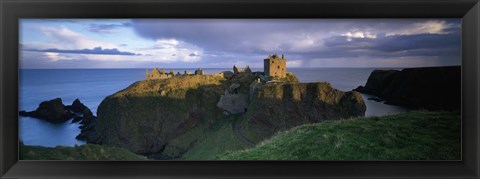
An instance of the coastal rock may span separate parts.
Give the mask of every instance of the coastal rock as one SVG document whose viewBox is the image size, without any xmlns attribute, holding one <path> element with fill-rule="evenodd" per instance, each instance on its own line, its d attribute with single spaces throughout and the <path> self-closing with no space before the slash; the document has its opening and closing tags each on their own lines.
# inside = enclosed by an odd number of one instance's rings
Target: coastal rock
<svg viewBox="0 0 480 179">
<path fill-rule="evenodd" d="M 360 86 L 354 90 L 356 91 L 377 96 L 382 99 L 384 99 L 386 104 L 391 104 L 404 106 L 416 109 L 439 110 L 459 110 L 461 106 L 461 66 L 452 66 L 450 67 L 436 67 L 414 68 L 408 68 L 400 71 L 396 70 L 375 70 L 371 73 L 365 86 Z"/>
<path fill-rule="evenodd" d="M 38 108 L 34 111 L 28 112 L 24 111 L 20 111 L 18 115 L 23 116 L 32 117 L 48 121 L 54 123 L 60 123 L 65 122 L 73 118 L 72 123 L 80 122 L 82 124 L 82 128 L 86 126 L 91 126 L 91 124 L 96 118 L 88 107 L 81 103 L 79 99 L 75 99 L 72 105 L 64 105 L 61 98 L 57 98 L 52 100 L 48 101 L 41 102 Z"/>
<path fill-rule="evenodd" d="M 303 83 L 271 84 L 267 84 L 257 90 L 248 109 L 246 116 L 248 122 L 246 128 L 251 132 L 253 137 L 258 141 L 268 138 L 277 132 L 286 130 L 299 125 L 318 122 L 325 120 L 348 118 L 360 116 L 365 116 L 366 107 L 360 93 L 352 91 L 348 92 L 343 92 L 339 90 L 332 88 L 330 84 L 326 82 L 321 82 L 317 83 Z"/>
<path fill-rule="evenodd" d="M 38 108 L 34 111 L 29 112 L 21 111 L 20 110 L 19 115 L 24 116 L 37 118 L 45 120 L 49 122 L 55 123 L 59 123 L 64 122 L 74 117 L 74 114 L 68 112 L 62 102 L 61 98 L 56 98 L 54 99 L 49 101 L 45 101 L 41 102 Z"/>
</svg>

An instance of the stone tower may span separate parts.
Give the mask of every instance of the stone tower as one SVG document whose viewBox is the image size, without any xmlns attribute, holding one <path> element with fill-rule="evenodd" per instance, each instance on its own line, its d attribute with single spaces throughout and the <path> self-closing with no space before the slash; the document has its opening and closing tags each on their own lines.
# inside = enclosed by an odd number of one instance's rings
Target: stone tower
<svg viewBox="0 0 480 179">
<path fill-rule="evenodd" d="M 283 54 L 281 59 L 277 54 L 273 54 L 275 55 L 269 55 L 269 57 L 265 59 L 264 60 L 264 72 L 266 76 L 277 77 L 281 78 L 285 78 L 286 76 L 286 60 Z"/>
</svg>

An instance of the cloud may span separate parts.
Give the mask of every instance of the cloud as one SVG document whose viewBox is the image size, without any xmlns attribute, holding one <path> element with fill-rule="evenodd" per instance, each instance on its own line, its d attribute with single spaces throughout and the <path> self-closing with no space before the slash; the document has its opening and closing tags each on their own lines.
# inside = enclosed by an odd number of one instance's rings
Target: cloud
<svg viewBox="0 0 480 179">
<path fill-rule="evenodd" d="M 277 52 L 290 53 L 310 53 L 325 49 L 324 40 L 331 37 L 340 36 L 346 37 L 347 41 L 357 38 L 373 39 L 379 36 L 410 35 L 423 34 L 448 34 L 448 29 L 459 28 L 459 20 L 455 19 L 441 19 L 437 20 L 425 19 L 395 19 L 391 20 L 375 19 L 324 19 L 320 20 L 312 19 L 287 20 L 283 19 L 177 19 L 148 20 L 143 19 L 132 20 L 132 27 L 137 34 L 147 39 L 175 39 L 198 46 L 208 51 L 218 51 L 236 53 L 248 53 L 265 54 Z"/>
<path fill-rule="evenodd" d="M 66 66 L 68 61 L 88 61 L 89 63 L 114 61 L 119 63 L 154 64 L 177 67 L 230 67 L 234 64 L 240 66 L 263 67 L 263 59 L 272 53 L 285 54 L 289 67 L 339 66 L 395 66 L 427 64 L 432 65 L 461 63 L 461 19 L 134 19 L 127 22 L 115 20 L 67 21 L 62 25 L 60 21 L 56 24 L 42 23 L 34 24 L 36 32 L 21 38 L 21 47 L 25 53 L 35 53 L 39 56 L 50 56 L 49 62 L 61 62 Z M 118 33 L 119 38 L 89 33 L 90 30 L 99 33 Z"/>
<path fill-rule="evenodd" d="M 109 34 L 115 32 L 113 31 L 119 28 L 127 27 L 131 27 L 129 26 L 133 25 L 129 22 L 123 22 L 125 23 L 115 24 L 98 24 L 94 23 L 89 25 L 88 30 L 92 32 L 103 34 Z"/>
<path fill-rule="evenodd" d="M 55 49 L 57 48 L 38 50 L 40 49 L 25 49 L 23 50 L 30 51 L 42 52 L 57 53 L 65 53 L 84 54 L 89 54 L 108 55 L 121 55 L 138 56 L 142 54 L 139 54 L 128 52 L 119 51 L 119 50 L 115 48 L 109 49 L 102 49 L 102 47 L 96 47 L 92 49 L 71 50 Z"/>
<path fill-rule="evenodd" d="M 177 41 L 179 40 L 173 39 L 158 39 L 155 41 L 155 45 L 154 47 L 158 49 L 164 49 L 175 48 L 180 45 L 181 42 Z"/>
<path fill-rule="evenodd" d="M 450 54 L 445 54 L 445 52 L 460 51 L 461 43 L 461 36 L 459 32 L 446 34 L 425 34 L 403 35 L 378 36 L 375 38 L 352 38 L 344 36 L 337 36 L 331 37 L 325 40 L 325 45 L 330 47 L 330 53 L 335 53 L 341 56 L 349 53 L 353 53 L 359 55 L 364 55 L 379 56 L 383 55 L 398 56 L 424 56 L 455 55 L 459 55 L 459 53 Z"/>
<path fill-rule="evenodd" d="M 72 60 L 74 59 L 68 56 L 60 55 L 60 53 L 50 52 L 45 52 L 47 53 L 43 53 L 43 54 L 40 58 L 42 59 L 54 61 L 65 60 Z"/>
<path fill-rule="evenodd" d="M 407 28 L 403 28 L 395 30 L 391 31 L 393 32 L 386 33 L 387 36 L 396 35 L 405 35 L 426 34 L 446 34 L 448 30 L 455 27 L 459 27 L 459 23 L 455 23 L 449 22 L 442 20 L 428 20 L 424 22 L 419 22 L 413 23 Z"/>
<path fill-rule="evenodd" d="M 89 49 L 101 46 L 101 47 L 110 49 L 113 48 L 118 48 L 115 44 L 103 41 L 90 38 L 77 32 L 73 31 L 68 28 L 64 26 L 56 27 L 45 27 L 41 26 L 36 28 L 38 30 L 44 35 L 48 38 L 48 41 L 41 42 L 37 42 L 33 41 L 33 42 L 28 41 L 24 42 L 25 48 L 34 49 L 56 48 L 59 49 Z"/>
</svg>

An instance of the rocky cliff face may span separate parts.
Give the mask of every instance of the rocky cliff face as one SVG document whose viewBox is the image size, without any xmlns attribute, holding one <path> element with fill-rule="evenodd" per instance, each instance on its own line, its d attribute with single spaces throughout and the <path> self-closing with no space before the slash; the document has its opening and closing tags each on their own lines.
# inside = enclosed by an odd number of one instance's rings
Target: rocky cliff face
<svg viewBox="0 0 480 179">
<path fill-rule="evenodd" d="M 247 122 L 246 130 L 250 132 L 250 137 L 254 138 L 258 141 L 269 137 L 279 131 L 286 130 L 299 125 L 318 122 L 323 120 L 347 118 L 365 115 L 366 106 L 359 92 L 345 92 L 332 88 L 330 84 L 326 82 L 320 82 L 318 83 L 302 83 L 294 84 L 290 83 L 284 84 L 268 84 L 259 89 L 254 95 L 246 116 Z"/>
<path fill-rule="evenodd" d="M 101 103 L 97 111 L 98 119 L 93 136 L 88 142 L 125 148 L 136 153 L 145 154 L 157 153 L 161 152 L 168 141 L 184 133 L 202 122 L 207 122 L 218 117 L 223 115 L 222 110 L 216 107 L 217 102 L 224 89 L 221 83 L 224 78 L 219 76 L 207 76 L 196 75 L 171 78 L 163 80 L 150 80 L 137 82 L 125 89 L 105 98 Z"/>
<path fill-rule="evenodd" d="M 354 90 L 362 93 L 371 94 L 379 97 L 385 100 L 387 104 L 392 104 L 405 106 L 417 109 L 440 110 L 459 110 L 461 105 L 461 66 L 453 66 L 451 67 L 436 67 L 412 68 L 404 69 L 400 71 L 396 70 L 376 70 L 371 73 L 365 86 L 360 86 Z"/>
</svg>

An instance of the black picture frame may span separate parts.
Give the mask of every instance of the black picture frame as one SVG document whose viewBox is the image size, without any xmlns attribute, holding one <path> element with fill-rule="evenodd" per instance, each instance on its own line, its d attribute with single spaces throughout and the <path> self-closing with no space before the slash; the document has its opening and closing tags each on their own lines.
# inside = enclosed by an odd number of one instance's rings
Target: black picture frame
<svg viewBox="0 0 480 179">
<path fill-rule="evenodd" d="M 1 41 L 0 83 L 0 178 L 83 178 L 128 177 L 189 178 L 193 177 L 214 178 L 259 178 L 272 177 L 276 178 L 323 177 L 333 178 L 338 177 L 377 177 L 416 178 L 420 177 L 445 178 L 480 178 L 480 143 L 479 139 L 480 67 L 480 4 L 478 0 L 338 0 L 303 0 L 299 1 L 287 0 L 221 0 L 203 0 L 199 1 L 187 0 L 176 1 L 170 0 L 129 0 L 121 1 L 99 0 L 1 0 L 0 5 Z M 393 162 L 383 161 L 290 161 L 286 162 L 268 161 L 97 161 L 18 161 L 18 96 L 19 18 L 451 18 L 462 18 L 462 161 L 397 161 Z"/>
</svg>

